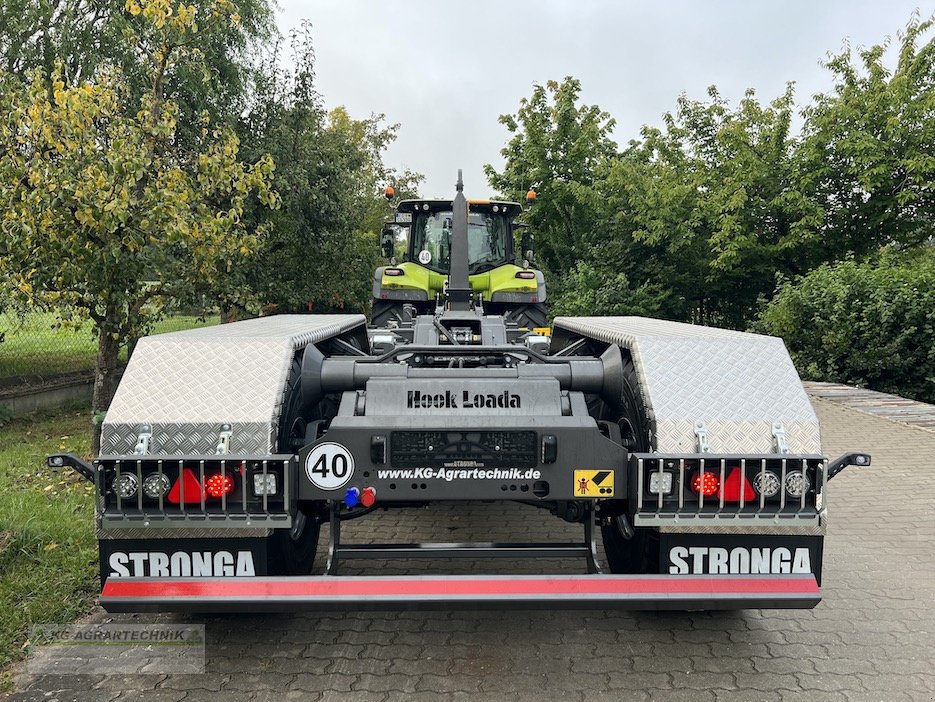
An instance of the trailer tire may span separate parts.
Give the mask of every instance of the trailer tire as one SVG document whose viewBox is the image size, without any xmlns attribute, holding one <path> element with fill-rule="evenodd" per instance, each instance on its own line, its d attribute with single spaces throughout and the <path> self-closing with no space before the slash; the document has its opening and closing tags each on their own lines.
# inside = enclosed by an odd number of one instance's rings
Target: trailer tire
<svg viewBox="0 0 935 702">
<path fill-rule="evenodd" d="M 627 521 L 627 510 L 623 509 L 624 505 L 618 505 L 623 512 L 610 518 L 610 523 L 602 523 L 602 537 L 606 557 L 612 573 L 629 574 L 658 573 L 659 537 L 657 529 L 645 528 L 633 529 Z M 619 405 L 614 411 L 627 452 L 646 452 L 652 450 L 648 426 L 649 418 L 640 393 L 635 367 L 632 358 L 624 353 L 622 393 Z"/>
<path fill-rule="evenodd" d="M 308 575 L 312 570 L 317 552 L 321 522 L 318 516 L 300 510 L 296 513 L 292 529 L 276 529 L 267 540 L 267 554 L 268 574 L 273 576 Z"/>
<path fill-rule="evenodd" d="M 290 575 L 305 575 L 311 572 L 316 555 L 323 512 L 300 508 L 295 512 L 292 529 L 276 529 L 267 539 L 267 558 L 268 574 L 277 576 Z M 278 451 L 282 453 L 294 452 L 304 443 L 308 417 L 303 413 L 308 403 L 302 392 L 302 360 L 298 357 L 293 360 L 286 385 L 277 440 Z"/>
</svg>

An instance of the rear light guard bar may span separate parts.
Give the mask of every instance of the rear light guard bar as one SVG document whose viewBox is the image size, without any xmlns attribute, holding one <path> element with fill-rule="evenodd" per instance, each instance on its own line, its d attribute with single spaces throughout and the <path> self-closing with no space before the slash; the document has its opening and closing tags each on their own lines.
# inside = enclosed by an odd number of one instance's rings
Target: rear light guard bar
<svg viewBox="0 0 935 702">
<path fill-rule="evenodd" d="M 634 526 L 655 526 L 690 523 L 751 525 L 778 524 L 802 526 L 819 524 L 823 508 L 822 493 L 828 478 L 828 462 L 823 456 L 813 455 L 773 454 L 749 455 L 687 454 L 659 454 L 635 453 L 630 455 L 631 467 L 631 504 L 635 504 Z M 692 489 L 692 480 L 705 473 L 712 474 L 717 480 L 717 490 L 709 495 Z M 740 488 L 735 498 L 725 500 L 725 482 L 736 469 L 740 470 Z M 803 481 L 795 475 L 804 476 L 809 486 L 794 496 L 787 491 L 787 479 L 801 487 Z M 658 473 L 657 484 L 671 484 L 671 491 L 651 493 L 648 486 Z M 770 495 L 763 489 L 753 489 L 753 484 L 761 487 L 769 481 L 778 482 L 778 491 Z M 753 490 L 754 497 L 750 500 L 748 487 Z"/>
<path fill-rule="evenodd" d="M 94 462 L 102 527 L 135 527 L 157 523 L 162 527 L 190 527 L 193 521 L 210 523 L 213 527 L 274 526 L 282 528 L 291 526 L 290 501 L 295 489 L 295 457 L 291 455 L 270 455 L 266 456 L 189 456 L 181 457 L 125 456 L 100 458 Z M 165 476 L 171 486 L 178 484 L 179 493 L 177 503 L 168 499 L 170 491 L 154 498 L 144 494 L 144 481 L 151 476 Z M 207 494 L 206 477 L 221 474 L 223 482 L 229 477 L 233 479 L 233 490 L 216 497 Z M 120 474 L 129 474 L 136 479 L 136 491 L 131 497 L 123 497 L 114 488 L 114 482 Z M 197 497 L 185 494 L 186 482 L 182 477 L 186 469 L 193 474 L 200 487 Z M 263 486 L 270 485 L 270 475 L 277 485 L 274 493 L 255 494 L 254 475 Z"/>
</svg>

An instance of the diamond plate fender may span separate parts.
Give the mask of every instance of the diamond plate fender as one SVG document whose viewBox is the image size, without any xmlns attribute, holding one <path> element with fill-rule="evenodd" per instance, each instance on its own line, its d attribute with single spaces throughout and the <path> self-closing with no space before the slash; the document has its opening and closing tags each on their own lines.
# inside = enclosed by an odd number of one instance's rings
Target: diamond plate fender
<svg viewBox="0 0 935 702">
<path fill-rule="evenodd" d="M 132 455 L 143 426 L 151 427 L 149 455 L 214 455 L 222 425 L 230 425 L 231 435 L 228 449 L 231 454 L 274 454 L 274 440 L 291 364 L 298 348 L 359 328 L 361 339 L 366 341 L 366 321 L 364 315 L 282 315 L 235 322 L 230 324 L 141 338 L 122 378 L 102 426 L 101 455 Z"/>
<path fill-rule="evenodd" d="M 782 423 L 790 453 L 822 454 L 819 423 L 782 340 L 774 337 L 640 317 L 559 317 L 554 320 L 553 348 L 559 349 L 573 336 L 583 336 L 618 345 L 630 351 L 633 359 L 643 401 L 649 415 L 654 450 L 661 452 L 694 452 L 696 447 L 695 423 L 704 422 L 711 451 L 715 453 L 776 453 L 773 423 Z"/>
</svg>

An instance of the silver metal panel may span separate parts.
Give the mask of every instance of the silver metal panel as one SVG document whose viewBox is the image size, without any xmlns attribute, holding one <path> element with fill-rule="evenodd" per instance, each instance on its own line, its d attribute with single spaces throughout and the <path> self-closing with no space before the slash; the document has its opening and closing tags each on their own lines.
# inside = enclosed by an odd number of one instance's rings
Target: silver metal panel
<svg viewBox="0 0 935 702">
<path fill-rule="evenodd" d="M 783 535 L 814 536 L 824 536 L 828 527 L 822 521 L 816 525 L 812 523 L 805 525 L 753 525 L 749 524 L 729 525 L 708 525 L 694 523 L 690 525 L 667 525 L 659 522 L 650 524 L 648 526 L 658 526 L 660 533 L 716 534 L 746 534 Z"/>
<path fill-rule="evenodd" d="M 789 516 L 773 515 L 750 516 L 748 519 L 743 516 L 726 514 L 691 515 L 635 514 L 633 520 L 634 527 L 670 527 L 665 530 L 677 530 L 677 526 L 685 526 L 685 531 L 702 533 L 706 528 L 722 528 L 726 531 L 743 533 L 750 529 L 769 527 L 771 531 L 777 529 L 783 530 L 788 529 L 817 528 L 821 523 L 821 517 L 817 513 L 810 516 L 802 515 Z"/>
<path fill-rule="evenodd" d="M 273 533 L 273 529 L 263 528 L 203 528 L 181 527 L 173 528 L 171 534 L 161 528 L 154 527 L 148 528 L 118 528 L 114 529 L 98 528 L 96 537 L 101 540 L 188 538 L 229 538 L 233 537 L 252 538 L 264 538 L 269 536 Z"/>
<path fill-rule="evenodd" d="M 102 427 L 102 455 L 132 454 L 142 425 L 152 426 L 149 455 L 214 454 L 222 424 L 231 425 L 232 433 L 229 450 L 233 454 L 273 454 L 275 431 L 295 350 L 366 324 L 364 315 L 281 315 L 186 331 L 141 338 L 126 369 Z"/>
<path fill-rule="evenodd" d="M 558 317 L 554 323 L 555 327 L 618 345 L 629 350 L 633 358 L 644 402 L 650 414 L 653 432 L 653 447 L 656 451 L 677 453 L 694 452 L 696 447 L 695 422 L 703 421 L 707 429 L 711 451 L 715 453 L 773 453 L 775 449 L 772 428 L 774 422 L 781 422 L 786 432 L 789 449 L 794 454 L 821 453 L 819 423 L 782 340 L 774 337 L 639 317 Z"/>
<path fill-rule="evenodd" d="M 156 514 L 110 517 L 101 514 L 100 528 L 114 532 L 118 530 L 131 531 L 150 528 L 160 530 L 164 536 L 168 536 L 167 531 L 191 530 L 193 523 L 212 524 L 208 529 L 230 532 L 253 528 L 292 528 L 293 518 L 287 514 L 267 514 L 237 513 L 226 515 L 211 514 L 163 515 Z M 176 538 L 175 534 L 170 538 Z"/>
</svg>

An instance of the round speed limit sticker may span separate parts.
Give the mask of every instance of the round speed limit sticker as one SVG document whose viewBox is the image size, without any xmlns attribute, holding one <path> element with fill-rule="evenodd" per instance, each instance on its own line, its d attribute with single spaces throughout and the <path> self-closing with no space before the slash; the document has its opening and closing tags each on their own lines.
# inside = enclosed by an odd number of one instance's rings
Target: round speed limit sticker
<svg viewBox="0 0 935 702">
<path fill-rule="evenodd" d="M 349 482 L 354 472 L 354 459 L 349 450 L 341 444 L 330 442 L 325 442 L 314 447 L 306 459 L 305 467 L 308 478 L 314 485 L 324 490 L 337 490 Z"/>
</svg>

